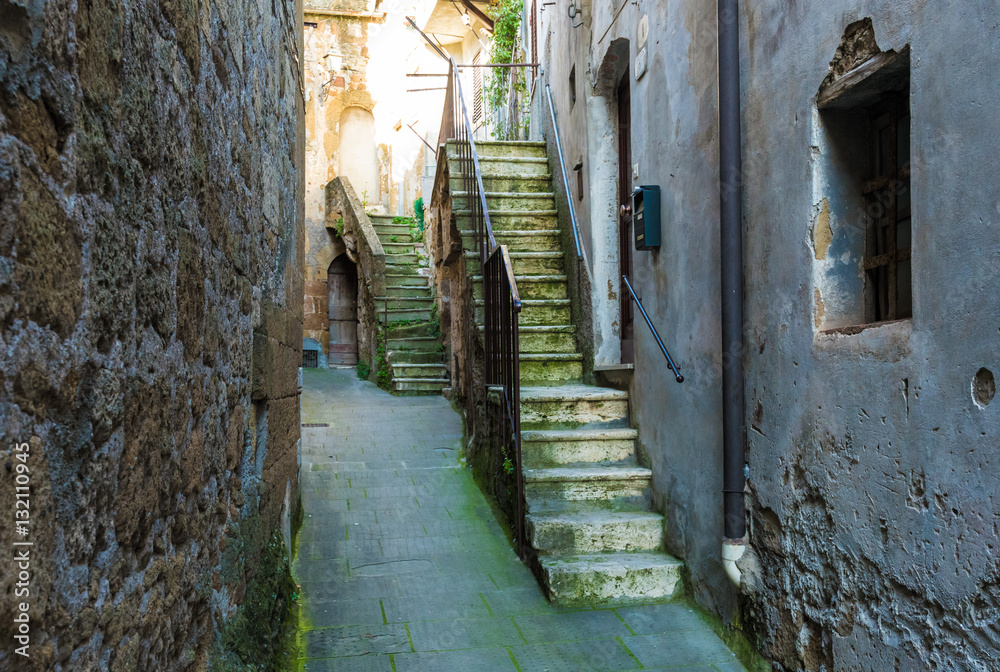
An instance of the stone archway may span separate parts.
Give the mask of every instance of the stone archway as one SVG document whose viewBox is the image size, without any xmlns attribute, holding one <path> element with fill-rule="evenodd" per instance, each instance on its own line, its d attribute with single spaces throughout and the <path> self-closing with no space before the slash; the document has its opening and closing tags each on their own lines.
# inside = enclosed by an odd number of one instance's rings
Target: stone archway
<svg viewBox="0 0 1000 672">
<path fill-rule="evenodd" d="M 356 266 L 345 254 L 341 254 L 330 264 L 327 274 L 329 327 L 328 361 L 330 365 L 356 365 L 358 361 L 358 326 L 357 309 L 358 279 Z"/>
</svg>

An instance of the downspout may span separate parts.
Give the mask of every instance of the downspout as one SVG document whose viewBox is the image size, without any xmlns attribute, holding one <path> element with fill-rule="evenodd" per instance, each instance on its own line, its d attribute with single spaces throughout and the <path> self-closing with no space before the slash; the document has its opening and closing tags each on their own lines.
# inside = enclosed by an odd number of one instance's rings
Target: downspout
<svg viewBox="0 0 1000 672">
<path fill-rule="evenodd" d="M 718 22 L 721 216 L 720 221 L 722 349 L 723 357 L 723 460 L 724 536 L 722 544 L 722 560 L 725 571 L 734 584 L 740 585 L 741 573 L 736 563 L 745 553 L 747 544 L 744 493 L 746 481 L 743 355 L 743 297 L 742 192 L 741 137 L 740 45 L 738 0 L 718 0 Z"/>
</svg>

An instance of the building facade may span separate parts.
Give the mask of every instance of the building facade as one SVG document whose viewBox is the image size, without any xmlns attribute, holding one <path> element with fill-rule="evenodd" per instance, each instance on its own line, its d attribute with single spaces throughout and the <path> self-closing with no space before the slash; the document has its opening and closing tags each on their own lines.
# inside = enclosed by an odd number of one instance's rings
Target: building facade
<svg viewBox="0 0 1000 672">
<path fill-rule="evenodd" d="M 569 184 L 560 191 L 574 206 L 586 258 L 578 270 L 584 290 L 578 308 L 590 318 L 584 349 L 596 376 L 626 377 L 659 508 L 665 514 L 669 549 L 687 562 L 694 598 L 746 633 L 764 655 L 787 669 L 988 669 L 997 656 L 999 480 L 992 466 L 1000 432 L 1000 403 L 993 399 L 1000 360 L 1000 195 L 993 73 L 999 63 L 1000 6 L 986 0 L 941 5 L 915 0 L 739 5 L 742 173 L 725 188 L 739 194 L 743 210 L 744 348 L 722 351 L 718 4 L 678 0 L 664 3 L 576 3 L 582 25 L 561 6 L 526 6 L 525 27 L 533 32 L 542 73 L 532 93 L 532 134 L 555 146 L 544 86 L 551 89 Z M 736 359 L 743 376 L 749 550 L 740 562 L 740 587 L 728 580 L 719 554 L 723 527 L 723 365 Z M 634 249 L 630 192 L 642 184 L 660 186 L 661 245 L 652 251 Z M 687 380 L 678 386 L 643 318 L 623 296 L 625 274 Z"/>
</svg>

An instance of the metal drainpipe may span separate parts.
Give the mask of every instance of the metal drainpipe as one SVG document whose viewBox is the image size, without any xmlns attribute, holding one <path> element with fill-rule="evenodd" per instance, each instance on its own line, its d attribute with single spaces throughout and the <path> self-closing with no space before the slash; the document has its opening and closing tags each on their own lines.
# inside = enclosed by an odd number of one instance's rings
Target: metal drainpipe
<svg viewBox="0 0 1000 672">
<path fill-rule="evenodd" d="M 721 245 L 721 289 L 723 368 L 723 417 L 724 465 L 723 469 L 724 533 L 722 548 L 723 565 L 728 576 L 736 585 L 740 586 L 740 571 L 735 565 L 745 552 L 747 543 L 744 495 L 745 483 L 745 433 L 743 355 L 743 298 L 742 192 L 741 138 L 740 45 L 738 0 L 718 0 L 719 98 L 720 137 Z"/>
</svg>

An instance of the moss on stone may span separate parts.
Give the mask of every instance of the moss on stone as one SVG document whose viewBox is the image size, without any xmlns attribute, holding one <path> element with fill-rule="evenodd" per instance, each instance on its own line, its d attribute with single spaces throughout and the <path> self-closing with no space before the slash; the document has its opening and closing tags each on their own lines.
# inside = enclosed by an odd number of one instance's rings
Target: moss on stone
<svg viewBox="0 0 1000 672">
<path fill-rule="evenodd" d="M 280 533 L 275 531 L 267 545 L 263 548 L 257 573 L 248 583 L 242 604 L 221 630 L 214 644 L 211 657 L 210 672 L 276 672 L 287 668 L 290 656 L 287 644 L 294 619 L 290 618 L 296 589 L 287 561 L 288 555 Z M 234 547 L 241 544 L 229 544 Z"/>
</svg>

